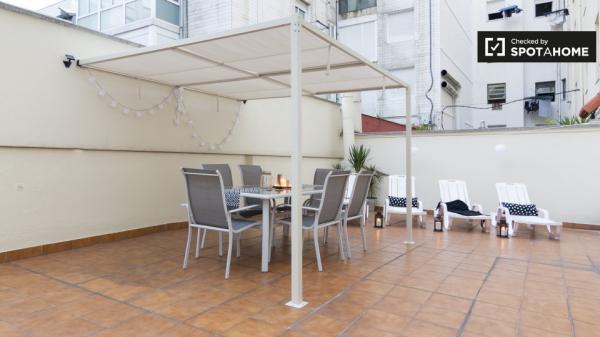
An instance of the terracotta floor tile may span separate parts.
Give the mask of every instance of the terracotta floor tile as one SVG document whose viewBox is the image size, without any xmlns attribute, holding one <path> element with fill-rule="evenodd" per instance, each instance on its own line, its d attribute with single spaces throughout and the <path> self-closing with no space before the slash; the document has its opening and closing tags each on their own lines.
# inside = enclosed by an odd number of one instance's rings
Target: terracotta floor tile
<svg viewBox="0 0 600 337">
<path fill-rule="evenodd" d="M 571 329 L 571 323 L 568 318 L 549 315 L 546 313 L 541 313 L 526 311 L 520 311 L 521 325 L 544 330 L 549 332 L 556 333 L 570 333 Z"/>
<path fill-rule="evenodd" d="M 313 315 L 304 321 L 297 329 L 298 330 L 309 335 L 317 337 L 332 337 L 336 336 L 343 331 L 346 326 L 346 324 L 329 317 L 321 315 Z"/>
<path fill-rule="evenodd" d="M 426 302 L 431 296 L 431 292 L 418 289 L 411 288 L 400 286 L 395 286 L 388 294 L 388 296 L 400 298 L 404 301 L 408 301 L 421 304 Z"/>
<path fill-rule="evenodd" d="M 400 332 L 400 335 L 406 337 L 452 337 L 456 336 L 457 330 L 449 328 L 418 320 L 414 320 L 409 323 L 407 327 Z"/>
<path fill-rule="evenodd" d="M 581 337 L 600 337 L 600 325 L 595 325 L 583 322 L 577 321 L 574 322 L 575 328 L 576 336 Z"/>
<path fill-rule="evenodd" d="M 392 333 L 385 331 L 379 329 L 374 326 L 366 324 L 361 322 L 357 322 L 357 323 L 351 326 L 342 336 L 349 337 L 371 337 L 375 336 L 380 337 L 393 337 L 398 336 L 398 333 Z"/>
<path fill-rule="evenodd" d="M 360 321 L 361 323 L 369 326 L 376 327 L 377 329 L 397 334 L 401 332 L 406 326 L 408 322 L 410 322 L 411 318 L 407 316 L 401 316 L 386 312 L 377 310 L 369 310 L 363 314 Z"/>
<path fill-rule="evenodd" d="M 443 326 L 457 330 L 459 329 L 464 320 L 466 315 L 463 312 L 446 310 L 431 306 L 428 306 L 421 309 L 415 316 L 416 319 Z"/>
<path fill-rule="evenodd" d="M 160 337 L 210 337 L 211 334 L 192 327 L 186 325 L 180 324 L 161 332 Z"/>
<path fill-rule="evenodd" d="M 434 307 L 450 311 L 457 311 L 463 313 L 467 313 L 470 307 L 471 307 L 472 301 L 463 298 L 455 297 L 449 295 L 443 294 L 433 294 L 426 303 L 425 301 L 424 307 Z"/>
<path fill-rule="evenodd" d="M 512 337 L 516 336 L 517 332 L 516 322 L 512 321 L 502 321 L 495 319 L 488 318 L 471 315 L 468 320 L 465 326 L 465 330 L 474 333 L 479 333 L 487 337 Z"/>
<path fill-rule="evenodd" d="M 150 337 L 162 335 L 162 332 L 166 331 L 176 325 L 176 323 L 170 320 L 156 316 L 156 315 L 145 314 L 133 318 L 118 325 L 111 329 L 115 333 L 123 337 Z"/>
<path fill-rule="evenodd" d="M 205 312 L 196 317 L 189 320 L 186 323 L 201 329 L 208 331 L 219 332 L 223 332 L 229 329 L 248 318 L 250 314 L 245 314 L 235 311 L 216 308 Z"/>
<path fill-rule="evenodd" d="M 273 325 L 266 322 L 249 318 L 236 325 L 224 333 L 224 336 L 229 337 L 271 337 L 278 336 L 284 333 L 286 329 L 282 327 L 277 325 Z"/>
</svg>

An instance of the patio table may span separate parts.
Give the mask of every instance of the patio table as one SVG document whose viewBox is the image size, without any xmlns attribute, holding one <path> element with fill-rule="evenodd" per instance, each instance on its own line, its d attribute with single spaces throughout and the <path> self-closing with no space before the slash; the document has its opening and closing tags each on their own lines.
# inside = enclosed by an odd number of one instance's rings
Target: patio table
<svg viewBox="0 0 600 337">
<path fill-rule="evenodd" d="M 270 222 L 270 209 L 271 201 L 291 197 L 292 195 L 291 189 L 279 189 L 257 188 L 252 191 L 240 191 L 240 197 L 259 199 L 262 201 L 262 253 L 261 272 L 268 272 L 269 252 L 270 246 L 269 248 Z M 322 186 L 316 185 L 302 185 L 302 194 L 303 196 L 318 194 L 322 193 Z"/>
</svg>

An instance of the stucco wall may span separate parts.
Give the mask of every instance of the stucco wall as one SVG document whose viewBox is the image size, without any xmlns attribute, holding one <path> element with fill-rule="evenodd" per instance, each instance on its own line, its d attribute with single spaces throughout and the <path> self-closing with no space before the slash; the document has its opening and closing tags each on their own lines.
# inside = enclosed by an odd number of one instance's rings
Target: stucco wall
<svg viewBox="0 0 600 337">
<path fill-rule="evenodd" d="M 559 221 L 593 224 L 600 224 L 600 214 L 598 207 L 600 181 L 597 177 L 596 169 L 600 163 L 600 156 L 592 150 L 600 141 L 600 130 L 596 127 L 582 128 L 565 128 L 493 132 L 465 132 L 416 135 L 413 140 L 414 151 L 413 170 L 416 180 L 416 194 L 423 201 L 426 209 L 433 209 L 439 200 L 438 179 L 466 180 L 471 201 L 482 204 L 486 212 L 493 211 L 498 204 L 495 186 L 496 182 L 518 182 L 527 184 L 531 200 L 542 208 L 548 209 L 552 218 Z M 358 135 L 356 142 L 371 148 L 372 162 L 387 174 L 404 174 L 404 137 L 400 135 Z M 387 196 L 387 180 L 380 192 L 380 198 Z"/>
<path fill-rule="evenodd" d="M 79 28 L 36 17 L 29 14 L 0 8 L 0 30 L 12 33 L 0 35 L 0 45 L 9 46 L 0 56 L 0 200 L 0 251 L 4 251 L 185 220 L 185 214 L 179 205 L 184 199 L 184 185 L 179 169 L 184 166 L 197 167 L 203 163 L 230 163 L 236 184 L 241 183 L 237 165 L 244 163 L 259 163 L 264 169 L 289 176 L 289 157 L 291 121 L 287 99 L 250 101 L 245 106 L 238 102 L 221 100 L 218 113 L 215 98 L 186 92 L 186 106 L 202 136 L 214 142 L 226 133 L 238 108 L 242 107 L 240 121 L 230 142 L 214 152 L 200 147 L 189 129 L 173 125 L 173 102 L 155 115 L 142 117 L 126 116 L 111 108 L 89 83 L 87 71 L 73 66 L 66 70 L 60 61 L 66 52 L 82 59 L 136 47 L 118 40 Z M 343 158 L 340 106 L 323 100 L 305 98 L 303 127 L 305 160 L 302 173 L 304 182 L 311 182 L 315 167 L 328 167 Z M 171 89 L 99 73 L 94 73 L 100 83 L 120 101 L 136 107 L 153 105 Z"/>
</svg>

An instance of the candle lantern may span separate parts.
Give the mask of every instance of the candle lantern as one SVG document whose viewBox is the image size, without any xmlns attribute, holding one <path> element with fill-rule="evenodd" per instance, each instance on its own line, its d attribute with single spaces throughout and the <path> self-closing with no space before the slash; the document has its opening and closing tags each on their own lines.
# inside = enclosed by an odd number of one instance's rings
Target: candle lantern
<svg viewBox="0 0 600 337">
<path fill-rule="evenodd" d="M 510 237 L 509 236 L 509 231 L 508 224 L 505 219 L 501 218 L 497 224 L 497 237 L 506 238 Z"/>
<path fill-rule="evenodd" d="M 443 218 L 441 214 L 439 214 L 434 217 L 434 224 L 433 231 L 436 232 L 443 232 Z"/>
<path fill-rule="evenodd" d="M 383 215 L 381 211 L 377 211 L 376 215 L 375 213 L 374 226 L 376 228 L 383 228 L 384 220 L 384 219 Z"/>
</svg>

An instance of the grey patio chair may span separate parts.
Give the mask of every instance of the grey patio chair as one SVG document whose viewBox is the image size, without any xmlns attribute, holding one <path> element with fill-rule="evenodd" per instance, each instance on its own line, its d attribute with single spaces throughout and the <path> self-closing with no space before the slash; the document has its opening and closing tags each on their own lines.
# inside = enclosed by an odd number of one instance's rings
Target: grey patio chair
<svg viewBox="0 0 600 337">
<path fill-rule="evenodd" d="M 312 231 L 318 268 L 319 271 L 323 271 L 319 247 L 318 230 L 322 228 L 326 228 L 333 225 L 337 225 L 338 239 L 338 245 L 341 257 L 345 261 L 343 227 L 341 214 L 347 181 L 348 181 L 349 171 L 337 171 L 333 172 L 329 172 L 324 182 L 323 192 L 318 207 L 303 206 L 303 210 L 309 211 L 313 214 L 302 214 L 302 224 L 303 230 Z M 281 223 L 291 225 L 291 218 L 284 218 Z"/>
<path fill-rule="evenodd" d="M 317 168 L 315 171 L 313 181 L 313 185 L 317 185 L 321 186 L 324 185 L 326 179 L 329 173 L 334 171 L 334 169 L 322 168 Z M 318 207 L 321 197 L 322 196 L 318 194 L 316 195 L 312 195 L 304 204 L 305 206 L 314 207 Z"/>
<path fill-rule="evenodd" d="M 261 166 L 255 165 L 239 165 L 242 177 L 242 182 L 243 186 L 252 187 L 260 187 L 261 183 L 262 170 Z M 262 200 L 253 198 L 245 198 L 245 206 L 255 206 L 255 209 L 249 209 L 240 213 L 241 216 L 246 217 L 251 217 L 262 213 Z"/>
<path fill-rule="evenodd" d="M 348 204 L 344 207 L 342 215 L 343 221 L 344 237 L 347 248 L 347 254 L 350 259 L 351 257 L 351 251 L 347 228 L 348 221 L 356 219 L 360 219 L 360 226 L 363 245 L 363 250 L 366 251 L 367 247 L 365 232 L 365 226 L 367 214 L 366 213 L 367 209 L 366 204 L 369 187 L 374 174 L 362 171 L 355 176 L 352 188 L 352 192 Z"/>
<path fill-rule="evenodd" d="M 184 257 L 183 268 L 187 269 L 193 231 L 194 227 L 199 230 L 213 230 L 221 233 L 228 233 L 229 237 L 226 269 L 225 274 L 225 279 L 229 278 L 232 250 L 234 235 L 237 235 L 237 255 L 239 258 L 240 250 L 240 234 L 244 231 L 260 224 L 262 222 L 242 219 L 231 218 L 231 214 L 239 212 L 248 208 L 249 206 L 231 210 L 227 209 L 225 200 L 223 180 L 218 170 L 195 169 L 183 168 L 182 170 L 185 179 L 187 192 L 188 235 Z M 196 257 L 198 257 L 199 249 L 197 244 Z"/>
<path fill-rule="evenodd" d="M 201 166 L 205 169 L 210 170 L 215 170 L 219 171 L 220 175 L 221 175 L 224 187 L 229 188 L 227 187 L 232 187 L 233 185 L 232 173 L 229 165 L 227 164 L 204 164 Z"/>
</svg>

